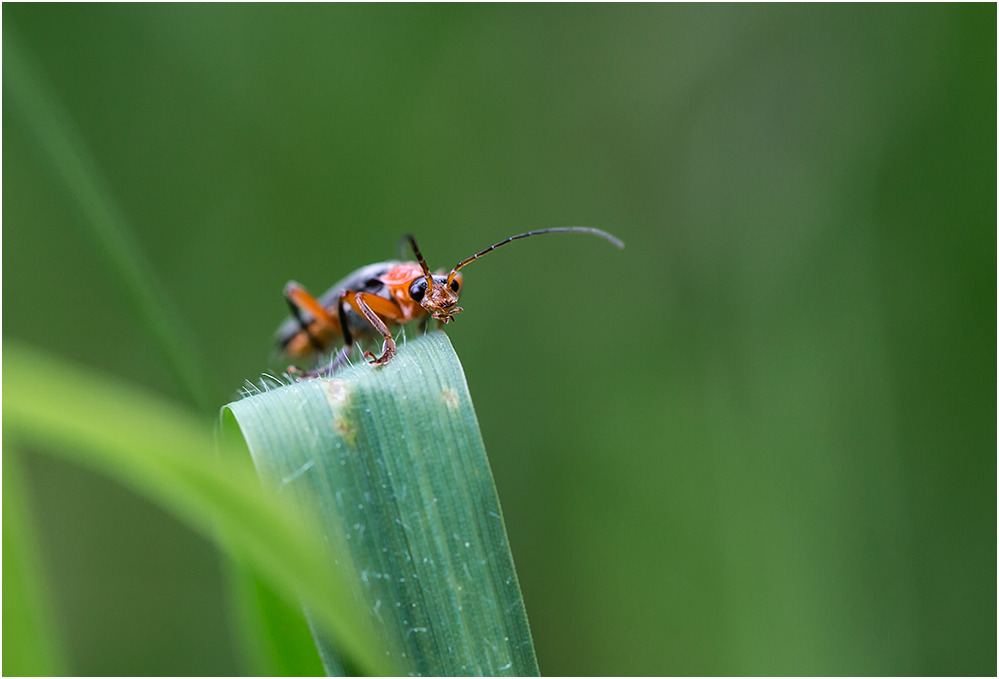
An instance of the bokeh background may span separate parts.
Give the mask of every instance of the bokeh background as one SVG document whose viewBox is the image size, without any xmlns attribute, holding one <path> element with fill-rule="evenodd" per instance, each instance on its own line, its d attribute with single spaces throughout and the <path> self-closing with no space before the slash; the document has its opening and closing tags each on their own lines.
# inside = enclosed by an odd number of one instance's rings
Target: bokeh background
<svg viewBox="0 0 999 679">
<path fill-rule="evenodd" d="M 286 313 L 281 286 L 294 278 L 317 293 L 357 266 L 393 257 L 399 235 L 412 230 L 433 267 L 445 267 L 505 236 L 528 229 L 581 224 L 610 230 L 628 243 L 623 252 L 586 236 L 550 236 L 512 245 L 467 268 L 462 314 L 448 331 L 465 367 L 505 512 L 542 671 L 547 674 L 996 674 L 996 397 L 995 6 L 521 6 L 3 5 L 4 28 L 34 57 L 80 132 L 151 266 L 197 343 L 220 406 L 270 364 L 272 332 Z M 149 503 L 104 478 L 33 451 L 28 459 L 32 501 L 71 671 L 81 674 L 232 674 L 242 671 L 227 620 L 222 569 L 214 548 Z M 82 226 L 83 218 L 6 95 L 3 110 L 3 333 L 179 400 L 182 396 Z"/>
</svg>

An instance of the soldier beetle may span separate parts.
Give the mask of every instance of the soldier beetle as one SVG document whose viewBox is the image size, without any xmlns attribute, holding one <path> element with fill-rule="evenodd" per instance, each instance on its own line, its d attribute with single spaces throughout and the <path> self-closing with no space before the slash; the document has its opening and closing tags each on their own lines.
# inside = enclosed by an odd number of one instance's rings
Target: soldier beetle
<svg viewBox="0 0 999 679">
<path fill-rule="evenodd" d="M 278 347 L 292 359 L 308 358 L 324 354 L 328 345 L 342 342 L 343 346 L 324 368 L 307 373 L 293 366 L 288 369 L 289 374 L 313 377 L 330 374 L 345 363 L 357 339 L 377 335 L 384 339 L 380 357 L 368 351 L 363 354 L 373 365 L 384 365 L 396 355 L 396 344 L 388 327 L 418 320 L 423 330 L 432 317 L 441 325 L 449 323 L 463 308 L 456 306 L 463 282 L 462 268 L 499 247 L 516 240 L 549 233 L 589 233 L 603 238 L 622 249 L 624 244 L 612 234 L 590 227 L 559 227 L 525 232 L 505 239 L 461 261 L 447 273 L 440 271 L 432 274 L 412 234 L 405 236 L 417 261 L 388 261 L 362 267 L 335 284 L 318 299 L 297 282 L 289 280 L 284 289 L 284 294 L 293 315 L 279 327 L 276 337 Z"/>
</svg>

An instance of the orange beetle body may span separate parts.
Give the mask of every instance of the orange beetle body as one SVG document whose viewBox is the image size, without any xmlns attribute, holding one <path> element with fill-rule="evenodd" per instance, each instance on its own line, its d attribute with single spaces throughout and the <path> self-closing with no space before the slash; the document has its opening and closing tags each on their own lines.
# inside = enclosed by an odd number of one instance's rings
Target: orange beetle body
<svg viewBox="0 0 999 679">
<path fill-rule="evenodd" d="M 294 359 L 312 358 L 330 344 L 339 344 L 344 338 L 340 316 L 337 312 L 337 303 L 344 291 L 355 291 L 375 295 L 395 305 L 387 314 L 380 314 L 389 326 L 405 324 L 415 320 L 429 320 L 428 311 L 410 294 L 413 283 L 424 279 L 422 267 L 418 262 L 389 261 L 362 267 L 335 284 L 315 301 L 327 311 L 328 318 L 316 317 L 306 309 L 301 309 L 299 313 L 306 325 L 304 329 L 297 316 L 289 317 L 276 332 L 276 343 L 285 354 Z M 360 310 L 351 305 L 345 314 L 350 337 L 364 338 L 378 335 L 375 329 Z M 285 289 L 291 294 L 296 294 L 295 283 L 291 281 Z M 455 278 L 460 289 L 462 277 L 459 273 Z M 447 275 L 439 271 L 434 278 L 440 278 Z M 316 347 L 317 342 L 323 349 Z"/>
</svg>

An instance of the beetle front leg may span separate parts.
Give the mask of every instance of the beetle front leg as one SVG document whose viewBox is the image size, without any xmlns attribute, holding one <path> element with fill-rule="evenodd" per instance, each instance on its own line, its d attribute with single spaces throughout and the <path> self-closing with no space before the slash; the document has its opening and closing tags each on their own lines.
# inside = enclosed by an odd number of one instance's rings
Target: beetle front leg
<svg viewBox="0 0 999 679">
<path fill-rule="evenodd" d="M 397 346 L 384 320 L 373 310 L 372 306 L 378 307 L 380 311 L 392 320 L 397 320 L 402 316 L 396 305 L 390 301 L 370 293 L 352 293 L 351 303 L 359 312 L 363 314 L 371 326 L 382 335 L 384 340 L 382 350 L 382 355 L 377 357 L 369 351 L 364 353 L 365 358 L 370 358 L 373 365 L 383 365 L 392 359 L 396 354 Z"/>
<path fill-rule="evenodd" d="M 368 351 L 364 352 L 364 357 L 370 359 L 370 362 L 375 365 L 382 365 L 386 363 L 395 356 L 397 348 L 394 340 L 386 325 L 359 295 L 355 297 L 357 304 L 361 311 L 369 322 L 384 338 L 381 356 L 376 357 L 372 352 Z"/>
</svg>

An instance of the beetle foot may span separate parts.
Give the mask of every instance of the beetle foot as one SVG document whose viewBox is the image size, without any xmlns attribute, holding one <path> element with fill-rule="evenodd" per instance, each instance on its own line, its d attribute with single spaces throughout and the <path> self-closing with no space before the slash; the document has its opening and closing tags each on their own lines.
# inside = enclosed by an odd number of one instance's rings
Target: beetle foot
<svg viewBox="0 0 999 679">
<path fill-rule="evenodd" d="M 370 364 L 375 365 L 383 365 L 389 362 L 396 354 L 396 348 L 395 343 L 386 341 L 383 345 L 382 355 L 377 357 L 372 352 L 368 351 L 364 352 L 364 357 L 370 360 Z"/>
</svg>

